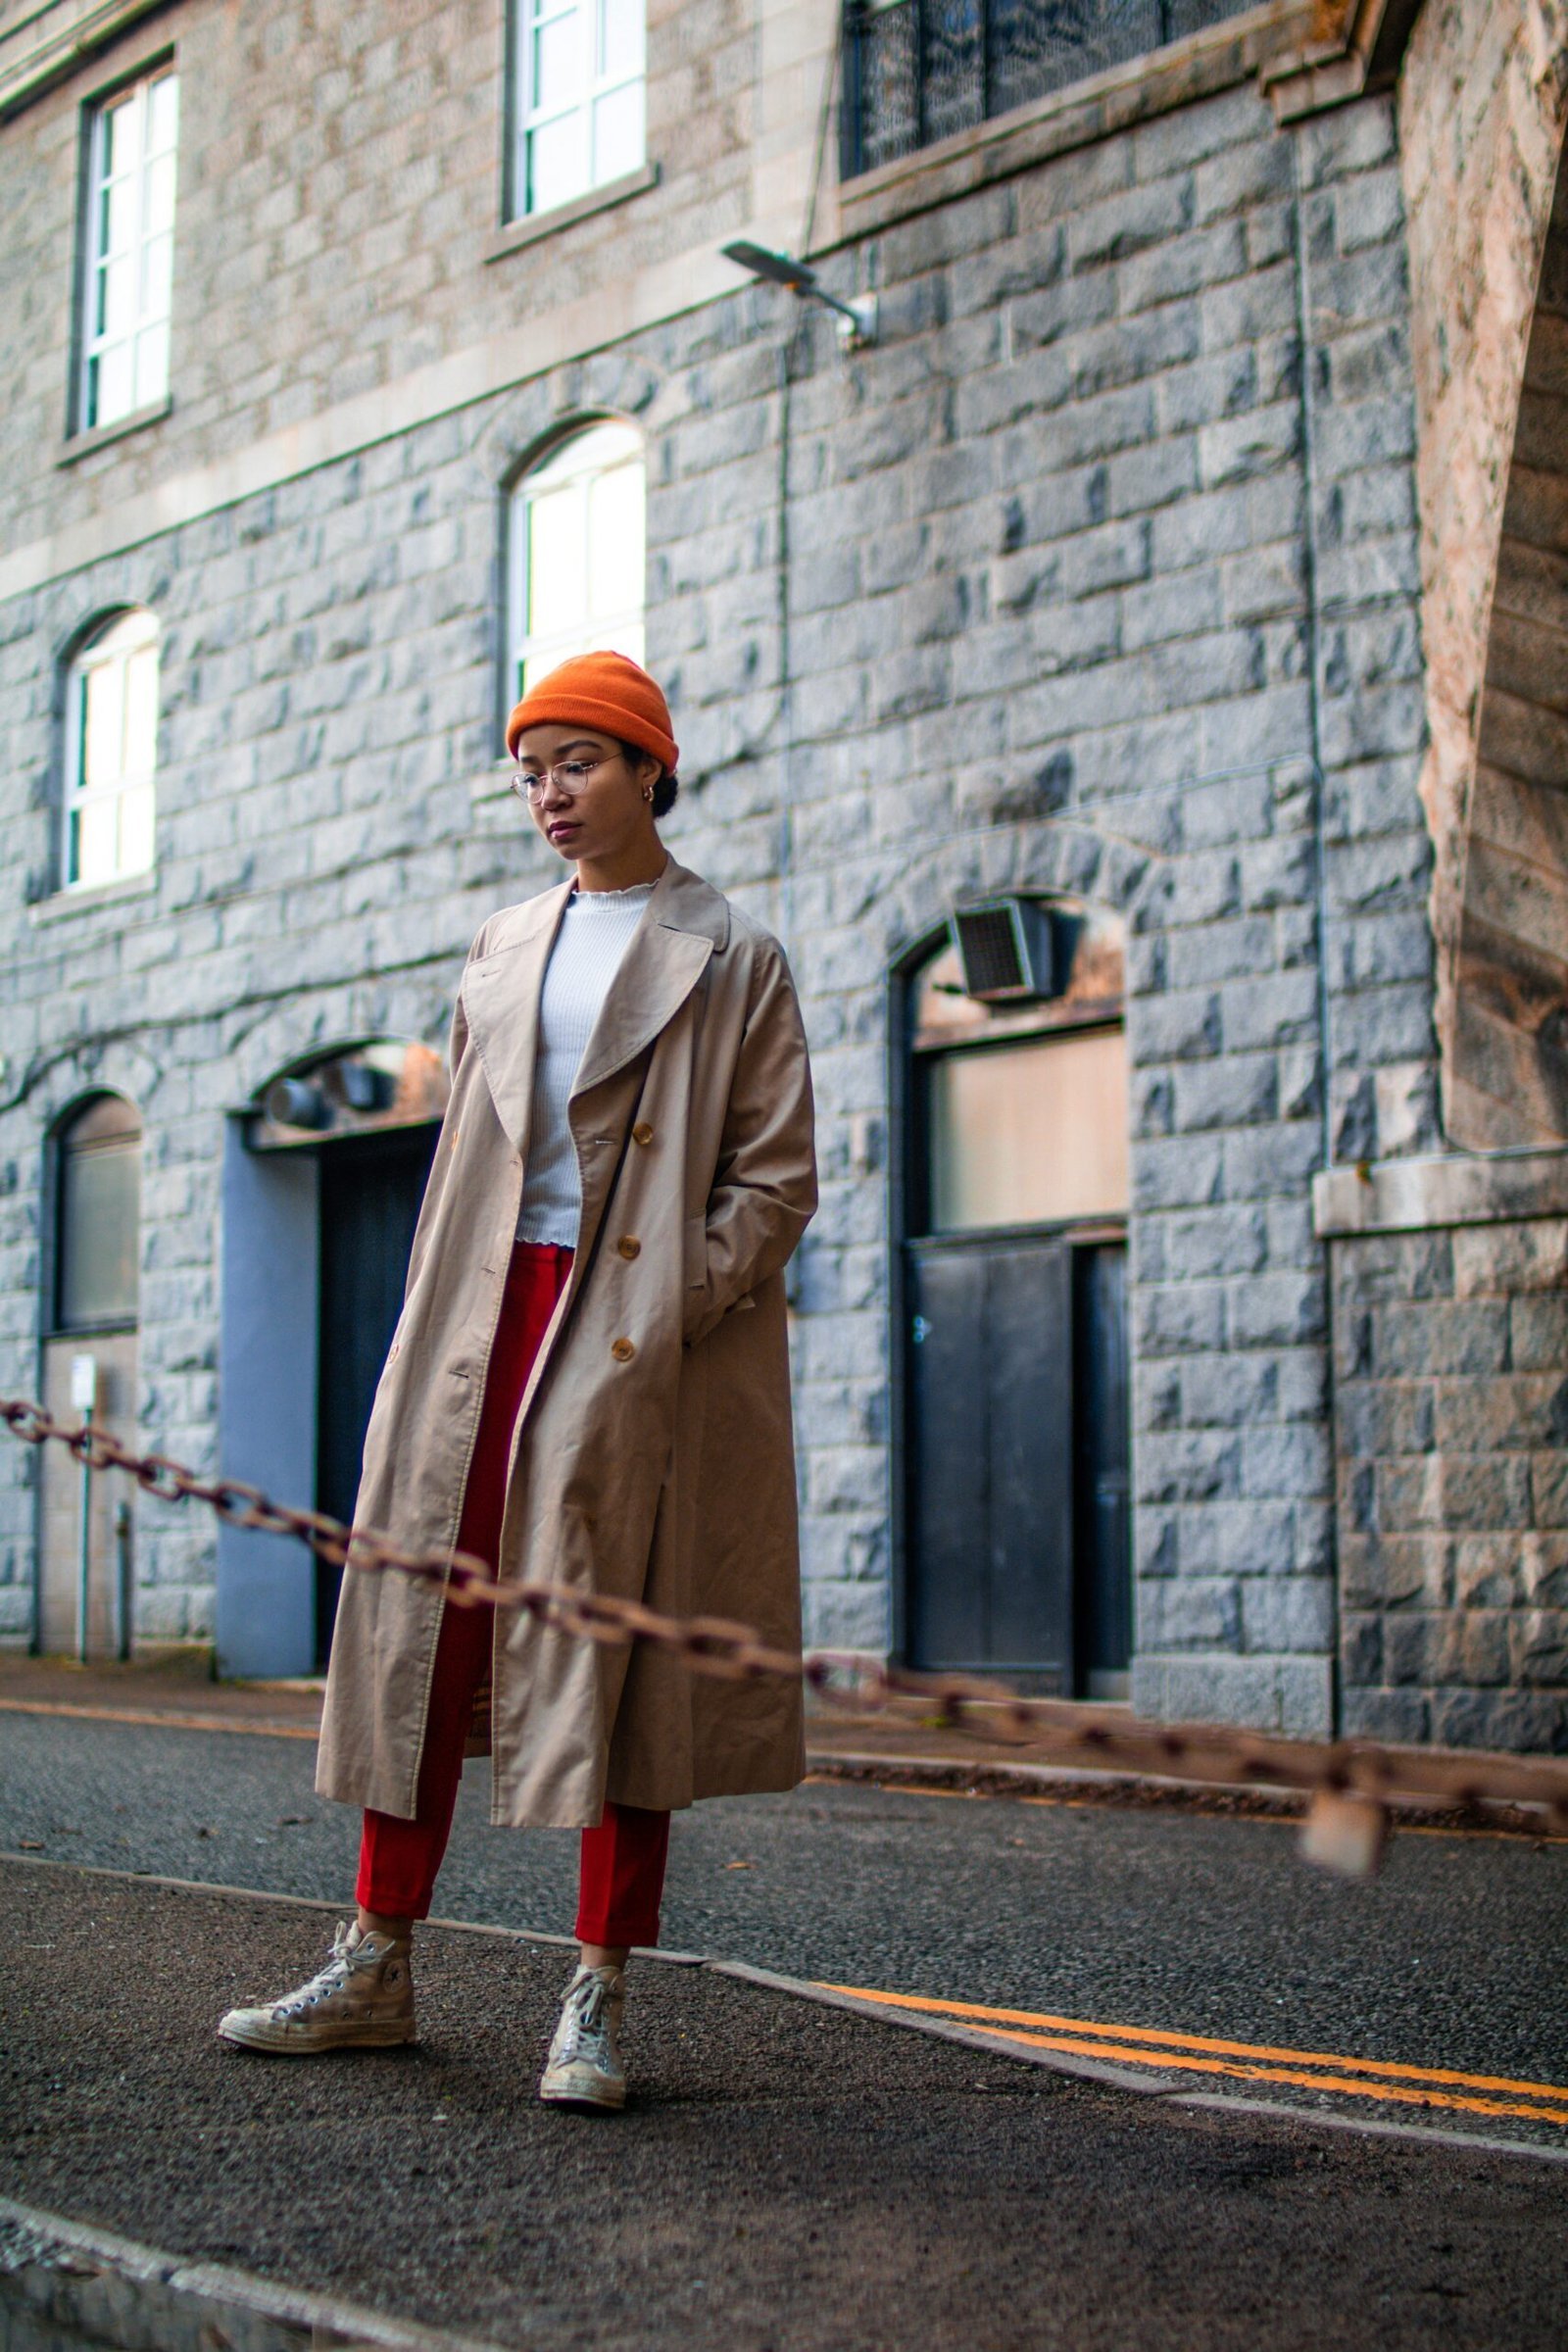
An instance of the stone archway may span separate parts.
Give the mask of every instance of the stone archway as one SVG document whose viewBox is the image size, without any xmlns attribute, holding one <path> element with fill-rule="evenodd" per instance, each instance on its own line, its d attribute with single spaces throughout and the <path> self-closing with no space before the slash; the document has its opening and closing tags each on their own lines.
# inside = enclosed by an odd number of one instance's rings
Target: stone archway
<svg viewBox="0 0 1568 2352">
<path fill-rule="evenodd" d="M 1476 763 L 1462 856 L 1449 1084 L 1449 1127 L 1457 1140 L 1476 1147 L 1568 1142 L 1568 175 L 1559 175 L 1531 328 L 1503 509 L 1480 705 Z"/>
</svg>

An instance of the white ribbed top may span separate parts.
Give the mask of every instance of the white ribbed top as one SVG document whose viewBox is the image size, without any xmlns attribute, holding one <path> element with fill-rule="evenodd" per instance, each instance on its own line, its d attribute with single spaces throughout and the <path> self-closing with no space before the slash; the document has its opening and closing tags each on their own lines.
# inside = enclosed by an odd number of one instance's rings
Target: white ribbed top
<svg viewBox="0 0 1568 2352">
<path fill-rule="evenodd" d="M 655 885 L 648 883 L 620 891 L 573 892 L 564 908 L 548 962 L 542 991 L 526 1168 L 516 1237 L 525 1242 L 575 1248 L 581 1209 L 579 1169 L 566 1115 L 569 1097 L 594 1024 Z"/>
</svg>

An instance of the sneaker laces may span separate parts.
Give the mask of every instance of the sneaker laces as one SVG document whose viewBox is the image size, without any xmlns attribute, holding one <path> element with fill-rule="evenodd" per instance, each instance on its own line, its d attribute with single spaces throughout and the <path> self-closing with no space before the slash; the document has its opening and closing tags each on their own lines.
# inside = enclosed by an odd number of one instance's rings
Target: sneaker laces
<svg viewBox="0 0 1568 2352">
<path fill-rule="evenodd" d="M 592 2064 L 608 2066 L 610 2060 L 609 2026 L 610 1987 L 600 1976 L 590 1974 L 571 1986 L 566 1997 L 563 2018 L 564 2034 L 560 2060 L 567 2064 L 585 2055 Z"/>
<path fill-rule="evenodd" d="M 301 2014 L 306 2008 L 344 1989 L 351 1976 L 358 1971 L 371 1967 L 384 1955 L 369 1948 L 370 1938 L 362 1936 L 357 1943 L 351 1943 L 352 1929 L 349 1923 L 340 1922 L 335 1930 L 331 1954 L 318 1974 L 275 2007 L 272 2013 L 274 2021 Z"/>
</svg>

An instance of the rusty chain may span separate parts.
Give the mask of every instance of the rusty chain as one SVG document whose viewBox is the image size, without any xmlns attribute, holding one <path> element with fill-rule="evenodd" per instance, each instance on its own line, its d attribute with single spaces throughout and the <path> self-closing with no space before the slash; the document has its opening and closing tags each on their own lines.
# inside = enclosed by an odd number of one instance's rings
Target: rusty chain
<svg viewBox="0 0 1568 2352">
<path fill-rule="evenodd" d="M 55 1441 L 92 1470 L 119 1469 L 163 1502 L 197 1501 L 235 1527 L 294 1538 L 330 1565 L 367 1572 L 388 1569 L 442 1585 L 459 1605 L 519 1609 L 553 1630 L 609 1646 L 643 1644 L 676 1657 L 705 1677 L 746 1682 L 801 1679 L 824 1703 L 948 1731 L 963 1730 L 1054 1762 L 1232 1787 L 1238 1784 L 1306 1792 L 1314 1799 L 1304 1835 L 1307 1853 L 1332 1867 L 1363 1874 L 1377 1867 L 1394 1798 L 1466 1808 L 1494 1805 L 1544 1809 L 1554 1833 L 1568 1832 L 1568 1760 L 1388 1748 L 1370 1740 L 1320 1741 L 1211 1724 L 1143 1722 L 1116 1708 L 1021 1695 L 983 1678 L 915 1672 L 855 1653 L 787 1651 L 767 1644 L 747 1625 L 710 1617 L 673 1618 L 624 1598 L 584 1592 L 560 1584 L 496 1576 L 479 1557 L 455 1550 L 411 1550 L 378 1531 L 348 1526 L 323 1512 L 279 1504 L 247 1481 L 205 1477 L 162 1453 L 136 1453 L 106 1430 L 61 1421 L 32 1400 L 0 1396 L 0 1419 L 13 1436 L 36 1447 Z"/>
</svg>

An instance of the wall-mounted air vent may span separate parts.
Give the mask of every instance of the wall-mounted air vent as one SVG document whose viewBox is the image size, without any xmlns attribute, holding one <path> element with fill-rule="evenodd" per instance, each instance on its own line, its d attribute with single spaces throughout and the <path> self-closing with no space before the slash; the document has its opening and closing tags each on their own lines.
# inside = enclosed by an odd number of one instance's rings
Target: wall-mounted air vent
<svg viewBox="0 0 1568 2352">
<path fill-rule="evenodd" d="M 1008 897 L 956 908 L 952 918 L 953 939 L 960 961 L 964 994 L 987 1003 L 1016 1003 L 1048 998 L 1053 992 L 1053 960 L 1050 923 L 1045 909 L 1032 900 Z"/>
</svg>

